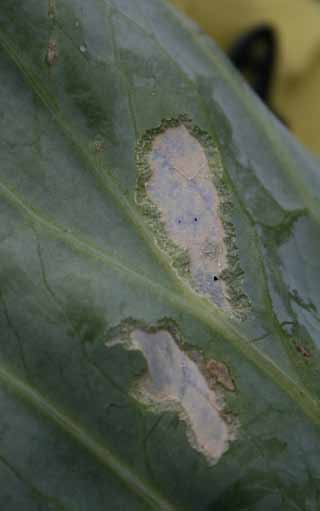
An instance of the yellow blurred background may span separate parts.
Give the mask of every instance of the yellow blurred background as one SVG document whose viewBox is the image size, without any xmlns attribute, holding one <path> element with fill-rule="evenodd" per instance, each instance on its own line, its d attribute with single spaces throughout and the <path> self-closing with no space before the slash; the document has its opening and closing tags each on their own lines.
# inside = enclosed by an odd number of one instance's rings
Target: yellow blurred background
<svg viewBox="0 0 320 511">
<path fill-rule="evenodd" d="M 320 154 L 320 103 L 319 99 L 320 85 L 320 2 L 316 0 L 171 0 L 174 4 L 197 22 L 228 53 L 247 34 L 253 33 L 257 27 L 266 26 L 271 28 L 275 38 L 276 47 L 275 56 L 275 64 L 271 78 L 269 106 L 285 121 L 291 131 L 308 147 L 315 153 Z"/>
</svg>

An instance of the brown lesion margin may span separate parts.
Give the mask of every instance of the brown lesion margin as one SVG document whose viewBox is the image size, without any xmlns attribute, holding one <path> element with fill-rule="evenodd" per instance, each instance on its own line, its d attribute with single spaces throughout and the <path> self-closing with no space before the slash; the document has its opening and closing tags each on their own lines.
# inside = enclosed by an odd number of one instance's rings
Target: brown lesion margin
<svg viewBox="0 0 320 511">
<path fill-rule="evenodd" d="M 193 137 L 197 139 L 205 151 L 214 185 L 218 193 L 220 201 L 219 214 L 224 230 L 224 242 L 226 246 L 227 268 L 221 272 L 220 277 L 225 284 L 227 292 L 227 299 L 233 314 L 240 319 L 245 319 L 251 302 L 243 289 L 244 273 L 240 265 L 235 228 L 232 221 L 234 207 L 231 194 L 228 188 L 219 151 L 211 136 L 206 132 L 193 124 L 191 119 L 184 114 L 174 119 L 164 119 L 158 127 L 148 130 L 139 140 L 136 147 L 136 164 L 138 169 L 135 199 L 147 220 L 155 237 L 156 242 L 160 248 L 168 254 L 172 262 L 172 266 L 180 278 L 187 279 L 192 287 L 193 281 L 190 269 L 190 260 L 188 252 L 178 246 L 169 238 L 164 224 L 161 220 L 160 210 L 150 199 L 147 192 L 146 185 L 151 177 L 152 172 L 146 156 L 151 152 L 153 141 L 157 135 L 163 133 L 169 128 L 184 126 Z"/>
<path fill-rule="evenodd" d="M 229 366 L 225 365 L 222 360 L 219 361 L 207 356 L 202 349 L 197 349 L 186 341 L 181 332 L 177 323 L 171 317 L 164 317 L 152 324 L 130 317 L 128 317 L 115 326 L 110 328 L 106 333 L 106 339 L 105 346 L 111 348 L 114 342 L 122 345 L 124 349 L 132 349 L 131 335 L 134 330 L 142 330 L 147 333 L 152 334 L 162 331 L 168 332 L 172 337 L 178 348 L 186 354 L 188 358 L 194 362 L 207 383 L 209 389 L 215 392 L 216 396 L 221 407 L 219 411 L 220 416 L 230 428 L 230 439 L 236 440 L 236 434 L 240 426 L 239 414 L 233 411 L 233 396 L 239 394 L 235 383 L 235 379 Z M 184 411 L 178 403 L 171 405 L 167 402 L 163 405 L 152 400 L 147 402 L 141 389 L 144 380 L 149 374 L 147 362 L 145 368 L 131 379 L 130 385 L 132 397 L 137 400 L 151 412 L 156 413 L 163 411 L 170 411 L 176 414 L 179 419 L 185 424 L 185 433 L 191 444 L 196 450 L 200 452 L 198 447 L 193 443 L 192 438 L 193 433 L 190 433 L 190 427 L 189 420 Z M 213 375 L 209 368 L 209 364 L 213 361 L 223 365 L 228 373 L 230 380 L 233 384 L 232 388 L 227 386 Z M 211 460 L 201 451 L 202 455 L 211 463 Z M 134 351 L 139 351 L 134 348 Z M 142 355 L 145 361 L 145 356 Z"/>
<path fill-rule="evenodd" d="M 206 355 L 203 349 L 196 348 L 193 344 L 191 346 L 183 336 L 177 323 L 171 318 L 166 316 L 153 323 L 147 323 L 139 319 L 128 317 L 115 326 L 110 328 L 105 335 L 105 345 L 111 347 L 115 341 L 120 341 L 120 344 L 130 347 L 131 343 L 130 337 L 134 330 L 141 330 L 149 334 L 153 334 L 162 331 L 168 332 L 171 336 L 180 350 L 184 352 L 197 366 L 204 377 L 210 389 L 216 392 L 222 392 L 225 397 L 229 393 L 233 393 L 238 391 L 235 383 L 235 379 L 229 367 L 225 365 L 223 361 L 214 359 L 210 356 Z M 210 369 L 210 364 L 213 360 L 225 366 L 227 370 L 230 380 L 233 383 L 232 388 L 227 386 L 213 375 Z M 142 373 L 137 376 L 137 381 L 141 381 Z M 231 411 L 226 408 L 225 413 L 230 415 Z"/>
</svg>

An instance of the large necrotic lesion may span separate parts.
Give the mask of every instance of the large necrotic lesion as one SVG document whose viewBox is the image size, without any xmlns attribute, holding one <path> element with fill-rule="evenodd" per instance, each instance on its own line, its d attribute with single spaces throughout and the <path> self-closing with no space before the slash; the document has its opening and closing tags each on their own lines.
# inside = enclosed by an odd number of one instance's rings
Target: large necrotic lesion
<svg viewBox="0 0 320 511">
<path fill-rule="evenodd" d="M 219 215 L 220 201 L 218 193 L 213 180 L 213 176 L 205 149 L 194 135 L 188 130 L 184 124 L 166 128 L 154 137 L 147 157 L 147 161 L 151 172 L 145 188 L 149 198 L 157 207 L 167 235 L 174 243 L 188 254 L 190 271 L 192 284 L 196 290 L 210 297 L 215 304 L 223 308 L 228 308 L 225 285 L 220 276 L 227 267 L 227 252 L 223 224 Z"/>
<path fill-rule="evenodd" d="M 230 444 L 237 436 L 238 423 L 234 417 L 225 415 L 224 393 L 216 382 L 214 386 L 210 385 L 195 361 L 188 356 L 187 352 L 183 351 L 171 333 L 164 329 L 148 331 L 138 327 L 131 330 L 127 339 L 119 338 L 115 341 L 107 344 L 110 349 L 116 344 L 125 344 L 129 350 L 133 349 L 141 351 L 147 362 L 147 373 L 139 379 L 133 393 L 136 398 L 158 411 L 175 411 L 186 424 L 186 432 L 192 447 L 204 455 L 210 464 L 215 464 L 228 449 Z"/>
</svg>

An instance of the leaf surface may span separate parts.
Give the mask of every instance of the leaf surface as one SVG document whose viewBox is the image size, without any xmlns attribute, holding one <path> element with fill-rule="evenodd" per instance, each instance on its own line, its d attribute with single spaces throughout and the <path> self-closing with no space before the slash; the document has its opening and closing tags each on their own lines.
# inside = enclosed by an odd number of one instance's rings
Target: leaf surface
<svg viewBox="0 0 320 511">
<path fill-rule="evenodd" d="M 265 109 L 226 62 L 212 42 L 164 2 L 153 0 L 59 0 L 47 2 L 3 0 L 0 8 L 1 126 L 0 167 L 0 314 L 1 336 L 0 393 L 2 416 L 0 423 L 0 502 L 5 511 L 130 509 L 193 510 L 317 510 L 320 504 L 319 399 L 319 316 L 320 188 L 319 165 Z M 185 118 L 203 141 L 204 135 L 222 169 L 220 188 L 229 200 L 228 221 L 234 235 L 236 266 L 241 277 L 241 289 L 250 301 L 244 319 L 214 303 L 173 266 L 171 251 L 159 242 L 158 234 L 138 199 L 137 185 L 144 177 L 136 157 L 139 146 L 152 153 L 152 141 L 165 121 L 178 129 Z M 199 426 L 211 439 L 210 419 L 195 417 L 185 403 L 204 398 L 216 405 L 221 422 L 231 418 L 234 430 L 214 462 L 200 441 Z M 202 388 L 210 370 L 214 371 L 214 390 L 223 401 L 223 414 L 213 396 Z M 171 352 L 170 364 L 161 358 L 165 349 Z M 168 406 L 168 394 L 175 393 L 174 406 Z M 183 202 L 176 200 L 177 217 Z M 157 350 L 152 347 L 151 339 L 158 339 Z"/>
</svg>

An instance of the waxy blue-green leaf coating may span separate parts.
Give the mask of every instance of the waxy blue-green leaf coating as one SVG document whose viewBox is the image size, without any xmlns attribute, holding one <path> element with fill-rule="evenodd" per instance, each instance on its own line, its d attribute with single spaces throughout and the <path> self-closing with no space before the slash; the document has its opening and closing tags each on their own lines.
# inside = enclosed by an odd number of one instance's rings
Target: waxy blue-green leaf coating
<svg viewBox="0 0 320 511">
<path fill-rule="evenodd" d="M 161 0 L 1 0 L 0 11 L 0 508 L 6 511 L 140 511 L 144 510 L 203 511 L 317 511 L 320 506 L 320 355 L 320 165 L 289 134 L 249 90 L 213 44 L 200 31 Z M 243 292 L 252 304 L 241 321 L 198 295 L 172 267 L 170 256 L 160 248 L 146 214 L 135 200 L 139 178 L 136 149 L 153 129 L 184 116 L 209 139 L 222 159 L 224 189 L 230 199 L 230 214 L 236 253 L 235 259 L 243 277 Z M 127 335 L 131 328 L 171 331 L 178 344 L 195 360 L 218 360 L 228 368 L 236 390 L 223 392 L 225 415 L 238 418 L 237 437 L 214 465 L 191 442 L 187 423 L 177 411 L 149 406 L 136 396 L 134 389 L 149 370 L 142 352 L 112 341 Z"/>
</svg>

